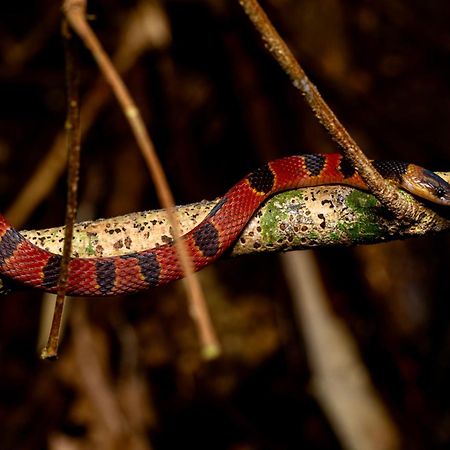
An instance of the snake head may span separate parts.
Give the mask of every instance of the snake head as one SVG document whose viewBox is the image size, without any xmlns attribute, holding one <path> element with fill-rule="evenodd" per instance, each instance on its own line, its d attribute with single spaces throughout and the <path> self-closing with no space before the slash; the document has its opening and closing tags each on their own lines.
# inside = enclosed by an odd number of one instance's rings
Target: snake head
<svg viewBox="0 0 450 450">
<path fill-rule="evenodd" d="M 441 205 L 450 206 L 450 184 L 433 172 L 416 165 L 410 164 L 402 179 L 401 183 L 407 190 L 420 197 Z"/>
</svg>

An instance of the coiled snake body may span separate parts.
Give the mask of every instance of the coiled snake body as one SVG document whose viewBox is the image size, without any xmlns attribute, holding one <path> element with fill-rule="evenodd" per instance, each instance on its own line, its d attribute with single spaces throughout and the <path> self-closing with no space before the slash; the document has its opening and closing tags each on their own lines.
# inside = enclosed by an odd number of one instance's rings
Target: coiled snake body
<svg viewBox="0 0 450 450">
<path fill-rule="evenodd" d="M 300 187 L 328 184 L 344 184 L 363 189 L 367 187 L 350 162 L 338 154 L 291 156 L 270 162 L 246 176 L 229 190 L 201 223 L 182 237 L 191 255 L 193 267 L 196 271 L 217 260 L 233 243 L 262 202 L 275 193 Z M 122 256 L 94 258 L 74 258 L 70 260 L 67 288 L 67 294 L 83 296 L 103 296 L 139 292 L 183 277 L 173 243 L 155 248 Z M 34 245 L 8 224 L 5 218 L 0 215 L 0 274 L 22 284 L 51 292 L 56 291 L 62 256 L 53 254 Z M 450 205 L 450 185 L 432 172 L 412 164 L 392 161 L 380 161 L 373 164 L 381 174 L 414 194 L 439 204 Z"/>
</svg>

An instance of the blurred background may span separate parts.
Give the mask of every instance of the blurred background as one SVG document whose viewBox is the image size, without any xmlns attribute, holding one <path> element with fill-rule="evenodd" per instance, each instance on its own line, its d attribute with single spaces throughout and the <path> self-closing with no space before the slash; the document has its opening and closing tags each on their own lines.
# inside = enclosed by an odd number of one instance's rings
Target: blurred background
<svg viewBox="0 0 450 450">
<path fill-rule="evenodd" d="M 262 449 L 349 449 L 314 391 L 305 337 L 279 255 L 257 255 L 221 261 L 201 274 L 213 320 L 223 348 L 223 357 L 213 362 L 202 361 L 180 282 L 126 298 L 77 299 L 72 302 L 58 361 L 44 363 L 39 358 L 43 299 L 41 292 L 20 292 L 0 299 L 0 449 L 14 449 L 174 449 L 178 448 L 247 450 Z M 335 145 L 323 131 L 301 97 L 265 49 L 237 1 L 213 0 L 100 0 L 87 2 L 91 23 L 109 54 L 113 56 L 142 112 L 164 166 L 178 205 L 219 196 L 242 176 L 265 161 L 290 154 L 337 151 Z M 371 159 L 401 159 L 438 170 L 450 170 L 450 3 L 445 0 L 426 2 L 415 0 L 266 0 L 261 4 L 330 105 Z M 334 314 L 346 324 L 389 422 L 398 443 L 388 448 L 441 449 L 450 448 L 450 350 L 448 257 L 450 240 L 444 235 L 373 246 L 316 250 L 320 279 Z M 20 2 L 4 2 L 0 8 L 0 209 L 20 228 L 45 228 L 63 224 L 66 194 L 63 161 L 58 145 L 65 122 L 65 72 L 59 1 L 29 0 L 25 6 Z M 80 189 L 80 219 L 93 219 L 158 207 L 151 180 L 121 111 L 102 82 L 89 52 L 80 48 L 84 132 Z M 44 198 L 20 194 L 43 164 L 48 169 L 40 179 Z M 368 441 L 361 448 L 387 448 Z"/>
</svg>

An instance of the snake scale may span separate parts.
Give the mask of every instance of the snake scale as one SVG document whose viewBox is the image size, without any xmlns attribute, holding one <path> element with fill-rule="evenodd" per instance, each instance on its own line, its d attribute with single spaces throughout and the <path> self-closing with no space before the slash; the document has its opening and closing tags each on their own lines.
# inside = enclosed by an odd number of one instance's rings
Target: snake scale
<svg viewBox="0 0 450 450">
<path fill-rule="evenodd" d="M 217 260 L 233 243 L 263 201 L 275 193 L 295 188 L 328 184 L 343 184 L 366 190 L 365 184 L 349 161 L 338 154 L 311 154 L 298 156 L 291 156 L 269 162 L 252 172 L 232 187 L 221 199 L 202 222 L 182 237 L 189 251 L 195 272 Z M 72 258 L 69 263 L 67 294 L 81 296 L 101 296 L 134 293 L 178 279 L 183 276 L 173 242 L 158 247 L 121 256 L 93 258 Z M 18 283 L 50 292 L 56 292 L 61 262 L 61 256 L 49 252 L 36 246 L 26 239 L 0 215 L 0 276 Z M 394 161 L 374 161 L 374 165 L 381 175 L 418 196 L 439 204 L 450 205 L 450 185 L 434 173 L 413 164 Z"/>
</svg>

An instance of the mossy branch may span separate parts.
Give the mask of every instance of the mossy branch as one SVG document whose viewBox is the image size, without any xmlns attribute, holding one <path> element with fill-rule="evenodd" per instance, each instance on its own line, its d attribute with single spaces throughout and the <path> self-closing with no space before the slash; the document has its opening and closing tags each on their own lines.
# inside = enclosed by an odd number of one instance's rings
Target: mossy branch
<svg viewBox="0 0 450 450">
<path fill-rule="evenodd" d="M 276 252 L 289 250 L 331 246 L 343 246 L 381 242 L 440 232 L 450 228 L 450 212 L 445 217 L 446 209 L 439 210 L 441 220 L 424 220 L 413 224 L 397 219 L 383 207 L 375 197 L 368 193 L 344 186 L 319 186 L 299 189 L 278 194 L 267 201 L 255 215 L 243 231 L 230 253 L 233 256 L 258 252 Z M 115 256 L 146 249 L 169 242 L 172 238 L 169 224 L 163 211 L 162 210 L 134 213 L 114 218 L 80 223 L 75 226 L 73 244 L 73 256 L 80 257 Z M 214 200 L 177 207 L 176 212 L 182 233 L 186 233 L 203 219 L 219 200 Z M 55 253 L 61 253 L 64 227 L 41 230 L 22 231 L 23 235 L 37 245 Z M 411 200 L 411 195 L 401 192 L 405 199 Z M 439 174 L 449 181 L 450 173 Z"/>
</svg>

